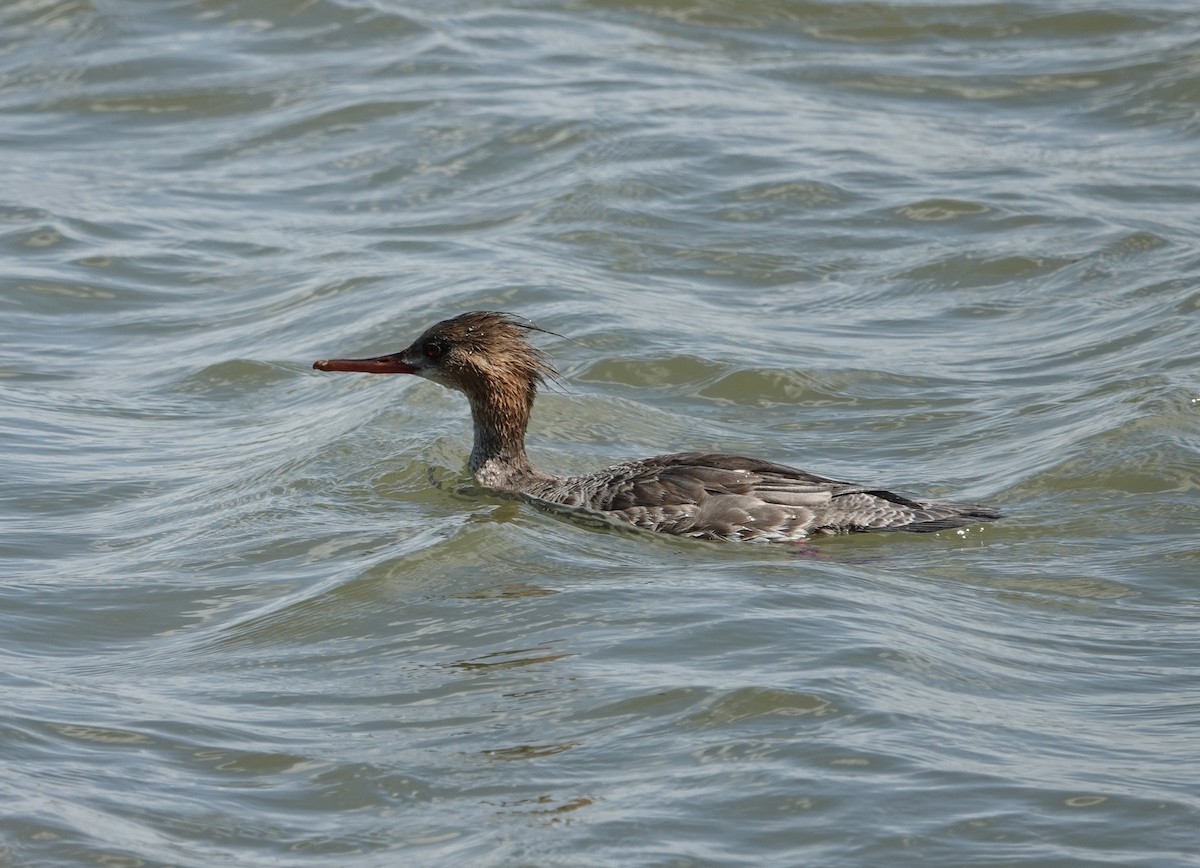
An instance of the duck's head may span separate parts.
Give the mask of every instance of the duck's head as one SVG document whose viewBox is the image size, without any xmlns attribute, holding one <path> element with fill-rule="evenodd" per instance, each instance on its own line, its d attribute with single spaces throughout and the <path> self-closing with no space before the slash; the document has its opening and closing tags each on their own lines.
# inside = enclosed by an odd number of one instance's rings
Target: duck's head
<svg viewBox="0 0 1200 868">
<path fill-rule="evenodd" d="M 316 370 L 395 374 L 413 374 L 463 392 L 473 399 L 495 394 L 525 393 L 529 401 L 546 376 L 557 376 L 542 352 L 527 341 L 527 332 L 539 330 L 533 325 L 521 323 L 508 314 L 490 311 L 474 311 L 437 323 L 429 328 L 409 346 L 395 353 L 366 359 L 333 359 L 316 361 L 313 366 Z"/>
</svg>

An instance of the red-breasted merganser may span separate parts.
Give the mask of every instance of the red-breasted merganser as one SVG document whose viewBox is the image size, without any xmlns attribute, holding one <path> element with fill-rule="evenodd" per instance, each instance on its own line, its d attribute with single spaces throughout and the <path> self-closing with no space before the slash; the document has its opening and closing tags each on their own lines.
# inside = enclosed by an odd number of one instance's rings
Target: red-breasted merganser
<svg viewBox="0 0 1200 868">
<path fill-rule="evenodd" d="M 525 436 L 537 388 L 556 374 L 541 351 L 527 342 L 528 332 L 541 330 L 499 312 L 474 311 L 437 323 L 401 352 L 372 358 L 320 360 L 312 366 L 321 371 L 415 374 L 467 395 L 474 419 L 474 442 L 468 466 L 477 482 L 486 487 L 584 510 L 653 531 L 711 540 L 794 542 L 819 534 L 888 530 L 937 531 L 1001 518 L 998 511 L 981 505 L 934 501 L 918 501 L 881 489 L 838 481 L 779 464 L 726 454 L 691 452 L 670 454 L 619 464 L 588 475 L 565 477 L 542 473 L 526 457 Z"/>
</svg>

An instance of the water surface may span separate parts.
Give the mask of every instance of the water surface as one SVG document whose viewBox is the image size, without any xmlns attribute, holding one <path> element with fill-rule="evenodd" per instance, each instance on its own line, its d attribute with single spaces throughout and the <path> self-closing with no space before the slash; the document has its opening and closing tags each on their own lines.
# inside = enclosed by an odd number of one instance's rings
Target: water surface
<svg viewBox="0 0 1200 868">
<path fill-rule="evenodd" d="M 1200 616 L 1199 469 L 1200 14 L 1192 2 L 688 2 L 467 3 L 21 0 L 0 8 L 0 255 L 0 680 L 0 862 L 18 865 L 1200 865 Z M 784 547 L 701 544 L 579 524 L 479 490 L 464 473 L 470 422 L 462 397 L 414 379 L 320 375 L 312 359 L 396 350 L 437 319 L 483 307 L 533 318 L 565 382 L 540 398 L 529 439 L 536 461 L 559 473 L 686 447 L 739 452 L 921 495 L 973 498 L 1004 509 L 1006 522 L 960 532 L 823 539 L 809 557 Z"/>
</svg>

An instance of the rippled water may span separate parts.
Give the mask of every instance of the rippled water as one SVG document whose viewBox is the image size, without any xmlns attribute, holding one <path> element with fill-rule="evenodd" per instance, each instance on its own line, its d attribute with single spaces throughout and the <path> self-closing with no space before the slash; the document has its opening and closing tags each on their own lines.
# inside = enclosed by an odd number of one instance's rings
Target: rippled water
<svg viewBox="0 0 1200 868">
<path fill-rule="evenodd" d="M 0 7 L 0 439 L 0 680 L 0 863 L 20 865 L 1200 865 L 1199 475 L 1200 471 L 1200 8 L 1189 2 L 844 2 L 587 0 L 565 4 L 12 0 Z M 314 373 L 312 359 L 396 350 L 431 322 L 473 308 L 509 309 L 564 337 L 542 336 L 567 382 L 540 399 L 530 437 L 535 459 L 560 473 L 684 447 L 740 452 L 920 495 L 965 496 L 1003 508 L 1007 521 L 969 532 L 823 539 L 809 558 L 782 547 L 693 543 L 581 525 L 478 490 L 464 473 L 469 417 L 462 397 L 417 380 Z"/>
</svg>

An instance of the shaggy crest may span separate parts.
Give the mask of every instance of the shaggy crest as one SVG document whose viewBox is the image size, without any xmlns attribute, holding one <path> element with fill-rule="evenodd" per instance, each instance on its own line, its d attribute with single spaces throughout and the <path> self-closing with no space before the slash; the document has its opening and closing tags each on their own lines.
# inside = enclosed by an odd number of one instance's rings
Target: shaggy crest
<svg viewBox="0 0 1200 868">
<path fill-rule="evenodd" d="M 431 352 L 440 357 L 444 380 L 453 378 L 456 382 L 444 384 L 458 388 L 470 395 L 476 395 L 498 382 L 526 386 L 530 391 L 530 400 L 547 378 L 558 379 L 559 375 L 550 364 L 545 354 L 527 340 L 527 334 L 534 331 L 552 334 L 532 324 L 518 321 L 510 314 L 493 311 L 472 311 L 438 323 L 426 330 L 412 345 L 417 352 L 429 357 Z"/>
</svg>

